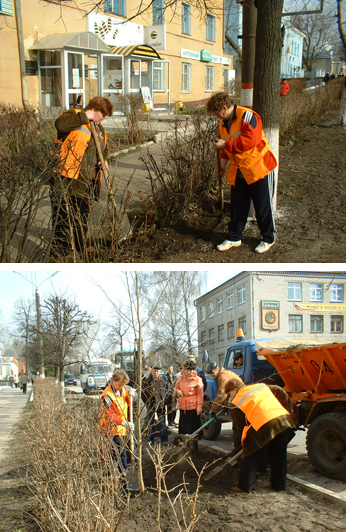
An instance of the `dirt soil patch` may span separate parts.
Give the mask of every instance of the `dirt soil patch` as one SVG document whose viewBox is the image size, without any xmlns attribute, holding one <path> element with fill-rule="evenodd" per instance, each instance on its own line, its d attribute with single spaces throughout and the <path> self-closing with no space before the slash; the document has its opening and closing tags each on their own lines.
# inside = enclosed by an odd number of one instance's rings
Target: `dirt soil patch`
<svg viewBox="0 0 346 532">
<path fill-rule="evenodd" d="M 216 218 L 196 210 L 195 215 L 185 222 L 155 231 L 152 238 L 148 241 L 135 245 L 131 240 L 123 244 L 122 262 L 191 263 L 209 262 L 262 263 L 339 263 L 345 261 L 346 247 L 346 221 L 343 214 L 346 210 L 346 191 L 345 168 L 346 154 L 345 129 L 335 125 L 339 109 L 336 108 L 317 123 L 305 128 L 297 134 L 296 138 L 280 149 L 280 168 L 278 186 L 278 206 L 276 220 L 278 234 L 276 244 L 265 254 L 259 255 L 253 252 L 261 238 L 256 222 L 249 222 L 244 234 L 242 247 L 220 253 L 215 247 L 227 237 L 228 216 Z"/>
</svg>

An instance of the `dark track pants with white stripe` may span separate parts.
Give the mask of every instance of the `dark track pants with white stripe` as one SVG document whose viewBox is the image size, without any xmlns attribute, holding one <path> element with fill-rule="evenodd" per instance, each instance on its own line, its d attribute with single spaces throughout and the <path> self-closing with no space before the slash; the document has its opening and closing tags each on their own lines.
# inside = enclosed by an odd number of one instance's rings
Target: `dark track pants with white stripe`
<svg viewBox="0 0 346 532">
<path fill-rule="evenodd" d="M 243 232 L 245 228 L 252 200 L 254 205 L 257 223 L 262 235 L 264 242 L 273 243 L 276 237 L 276 231 L 272 207 L 272 203 L 275 193 L 275 173 L 273 170 L 270 174 L 249 185 L 243 177 L 236 176 L 235 185 L 231 187 L 231 220 L 228 226 L 229 234 L 228 240 L 235 241 L 241 240 Z"/>
</svg>

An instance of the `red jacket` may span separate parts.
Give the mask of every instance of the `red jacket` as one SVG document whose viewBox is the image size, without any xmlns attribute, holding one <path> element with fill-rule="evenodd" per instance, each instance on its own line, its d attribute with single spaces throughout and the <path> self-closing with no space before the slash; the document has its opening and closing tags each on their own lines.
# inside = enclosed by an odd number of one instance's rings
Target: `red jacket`
<svg viewBox="0 0 346 532">
<path fill-rule="evenodd" d="M 288 85 L 287 81 L 282 82 L 281 80 L 281 86 L 280 95 L 287 95 L 287 94 L 289 91 L 289 83 Z"/>
<path fill-rule="evenodd" d="M 174 387 L 174 391 L 180 390 L 184 394 L 178 398 L 178 403 L 179 409 L 186 410 L 197 410 L 197 414 L 201 414 L 202 410 L 203 401 L 204 395 L 204 390 L 203 383 L 201 378 L 197 376 L 197 372 L 194 370 L 191 379 L 187 379 L 186 373 L 184 370 L 182 374 L 178 379 L 176 386 Z"/>
</svg>

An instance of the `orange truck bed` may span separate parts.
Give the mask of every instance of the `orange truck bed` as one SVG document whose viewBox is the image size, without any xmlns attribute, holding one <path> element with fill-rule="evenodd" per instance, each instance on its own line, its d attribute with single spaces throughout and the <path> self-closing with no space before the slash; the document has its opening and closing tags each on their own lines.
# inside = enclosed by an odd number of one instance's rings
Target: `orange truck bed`
<svg viewBox="0 0 346 532">
<path fill-rule="evenodd" d="M 346 392 L 346 343 L 322 345 L 307 347 L 303 345 L 290 346 L 283 350 L 276 351 L 272 346 L 266 346 L 265 343 L 258 342 L 257 349 L 257 354 L 265 357 L 277 370 L 285 384 L 285 390 L 290 393 L 296 393 L 308 391 L 322 395 L 340 393 Z"/>
</svg>

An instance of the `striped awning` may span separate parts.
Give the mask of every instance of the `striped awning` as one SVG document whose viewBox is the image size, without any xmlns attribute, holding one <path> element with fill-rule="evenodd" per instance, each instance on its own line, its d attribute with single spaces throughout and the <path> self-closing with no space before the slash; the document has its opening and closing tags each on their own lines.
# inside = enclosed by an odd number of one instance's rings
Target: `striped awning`
<svg viewBox="0 0 346 532">
<path fill-rule="evenodd" d="M 159 55 L 155 49 L 150 46 L 142 44 L 144 45 L 134 45 L 117 47 L 109 46 L 110 50 L 111 50 L 112 54 L 117 55 L 132 56 L 132 55 L 141 57 L 146 58 L 157 59 L 161 59 Z"/>
</svg>

